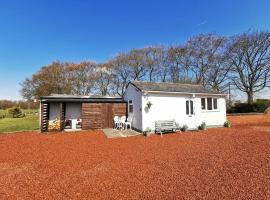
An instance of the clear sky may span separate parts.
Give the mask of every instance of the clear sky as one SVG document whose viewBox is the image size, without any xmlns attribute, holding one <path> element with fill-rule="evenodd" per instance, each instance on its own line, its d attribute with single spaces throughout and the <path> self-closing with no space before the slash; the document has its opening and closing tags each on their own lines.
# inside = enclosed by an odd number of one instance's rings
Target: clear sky
<svg viewBox="0 0 270 200">
<path fill-rule="evenodd" d="M 0 0 L 0 99 L 21 99 L 19 92 L 21 82 L 45 65 L 55 60 L 68 61 L 93 60 L 99 62 L 105 61 L 119 52 L 128 50 L 132 48 L 140 48 L 148 45 L 161 44 L 169 45 L 183 42 L 192 36 L 201 33 L 212 32 L 223 35 L 230 35 L 240 33 L 249 29 L 270 30 L 270 0 L 264 0 L 258 1 L 238 0 L 167 0 L 162 1 L 132 0 L 116 0 L 112 1 L 94 0 Z"/>
</svg>

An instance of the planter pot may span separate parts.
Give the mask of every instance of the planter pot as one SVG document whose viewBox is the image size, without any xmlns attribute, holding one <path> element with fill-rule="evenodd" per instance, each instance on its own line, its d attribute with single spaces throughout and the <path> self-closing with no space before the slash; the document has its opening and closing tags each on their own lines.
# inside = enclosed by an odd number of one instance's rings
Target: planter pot
<svg viewBox="0 0 270 200">
<path fill-rule="evenodd" d="M 150 136 L 150 132 L 144 132 L 143 135 L 147 137 Z"/>
</svg>

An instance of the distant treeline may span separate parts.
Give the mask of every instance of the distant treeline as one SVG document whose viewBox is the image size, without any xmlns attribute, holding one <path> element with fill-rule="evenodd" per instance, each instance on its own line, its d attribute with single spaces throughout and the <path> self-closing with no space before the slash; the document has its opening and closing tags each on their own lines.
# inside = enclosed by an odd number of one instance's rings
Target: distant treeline
<svg viewBox="0 0 270 200">
<path fill-rule="evenodd" d="M 22 95 L 25 99 L 31 99 L 54 93 L 63 94 L 88 95 L 92 93 L 103 95 L 123 95 L 129 81 L 134 80 L 138 80 L 154 82 L 176 82 L 200 84 L 217 91 L 224 91 L 230 82 L 231 88 L 239 90 L 247 94 L 247 103 L 252 105 L 254 94 L 264 89 L 265 87 L 270 86 L 270 33 L 254 31 L 227 37 L 211 34 L 203 34 L 193 37 L 182 44 L 170 46 L 152 46 L 139 49 L 133 49 L 127 52 L 120 53 L 104 63 L 97 63 L 89 61 L 83 61 L 78 63 L 64 62 L 56 61 L 44 67 L 23 82 L 21 91 Z"/>
<path fill-rule="evenodd" d="M 37 109 L 39 106 L 39 104 L 35 102 L 31 101 L 18 101 L 4 100 L 0 100 L 0 109 L 4 109 L 3 110 L 14 107 L 20 107 L 22 109 Z"/>
</svg>

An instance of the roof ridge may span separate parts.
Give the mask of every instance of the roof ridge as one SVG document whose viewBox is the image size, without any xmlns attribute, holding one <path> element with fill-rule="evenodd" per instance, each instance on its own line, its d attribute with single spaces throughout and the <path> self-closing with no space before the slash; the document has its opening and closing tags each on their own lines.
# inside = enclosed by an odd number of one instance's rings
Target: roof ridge
<svg viewBox="0 0 270 200">
<path fill-rule="evenodd" d="M 201 84 L 186 83 L 174 82 L 157 82 L 143 81 L 134 80 L 130 82 L 134 82 L 149 83 L 156 83 L 160 84 L 158 83 L 163 84 L 174 84 L 189 85 L 202 86 L 203 88 L 203 85 Z"/>
</svg>

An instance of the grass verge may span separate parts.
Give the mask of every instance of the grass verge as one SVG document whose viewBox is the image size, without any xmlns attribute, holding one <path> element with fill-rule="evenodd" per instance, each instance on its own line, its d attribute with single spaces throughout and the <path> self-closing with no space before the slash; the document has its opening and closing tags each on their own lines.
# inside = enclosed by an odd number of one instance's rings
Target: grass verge
<svg viewBox="0 0 270 200">
<path fill-rule="evenodd" d="M 33 130 L 37 130 L 39 129 L 39 125 L 38 114 L 34 114 L 36 115 L 27 115 L 26 117 L 22 118 L 8 118 L 0 119 L 0 133 L 3 132 L 9 132 L 22 131 Z"/>
</svg>

